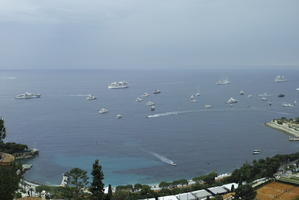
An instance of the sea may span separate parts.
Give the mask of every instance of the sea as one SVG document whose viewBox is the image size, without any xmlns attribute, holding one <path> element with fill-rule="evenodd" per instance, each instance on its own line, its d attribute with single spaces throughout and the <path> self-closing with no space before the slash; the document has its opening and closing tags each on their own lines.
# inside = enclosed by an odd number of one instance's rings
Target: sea
<svg viewBox="0 0 299 200">
<path fill-rule="evenodd" d="M 80 70 L 0 70 L 0 116 L 4 117 L 7 131 L 6 141 L 26 144 L 32 148 L 37 148 L 40 153 L 36 158 L 23 161 L 34 165 L 25 175 L 26 179 L 42 184 L 59 185 L 65 172 L 76 167 L 86 170 L 90 174 L 93 162 L 98 158 L 103 168 L 105 184 L 119 185 L 140 183 L 151 184 L 179 179 L 188 179 L 215 171 L 219 174 L 231 172 L 245 163 L 279 154 L 286 154 L 299 151 L 299 142 L 290 142 L 287 135 L 265 126 L 264 123 L 275 118 L 285 117 L 290 118 L 299 117 L 299 104 L 292 107 L 283 107 L 281 103 L 290 103 L 299 102 L 299 70 L 257 69 L 206 69 L 116 70 Z M 113 81 L 128 81 L 129 89 L 108 89 L 107 86 Z M 15 99 L 15 96 L 26 91 L 43 95 L 38 99 Z M 284 75 L 289 81 L 277 83 L 273 79 L 278 75 Z M 228 78 L 232 82 L 228 85 L 216 85 L 217 80 Z M 151 111 L 146 104 L 149 100 L 155 102 L 156 111 Z M 146 92 L 150 94 L 143 102 L 136 102 L 137 97 L 141 96 Z M 231 106 L 225 102 L 232 96 L 239 102 Z M 97 96 L 97 101 L 85 100 L 88 93 Z M 259 94 L 268 93 L 267 101 L 262 101 Z M 102 108 L 106 108 L 110 111 L 104 115 L 97 112 Z M 260 149 L 261 153 L 257 155 L 252 154 L 253 149 Z M 190 95 L 194 95 L 197 102 L 190 102 Z M 152 94 L 155 89 L 161 90 L 161 94 Z M 277 94 L 284 94 L 286 97 L 279 98 Z M 117 119 L 116 114 L 121 114 L 123 118 Z M 206 104 L 213 106 L 209 109 L 205 108 Z M 244 90 L 245 95 L 240 95 L 240 90 Z M 177 166 L 171 165 L 172 161 Z"/>
</svg>

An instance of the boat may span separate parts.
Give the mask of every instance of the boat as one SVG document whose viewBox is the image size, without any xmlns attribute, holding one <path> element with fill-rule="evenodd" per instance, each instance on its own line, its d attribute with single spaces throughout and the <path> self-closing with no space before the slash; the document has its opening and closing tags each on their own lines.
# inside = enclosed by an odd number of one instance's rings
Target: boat
<svg viewBox="0 0 299 200">
<path fill-rule="evenodd" d="M 148 106 L 154 106 L 156 104 L 154 102 L 150 101 L 149 101 L 145 104 Z"/>
<path fill-rule="evenodd" d="M 203 106 L 206 108 L 207 109 L 212 108 L 212 105 L 207 104 Z"/>
<path fill-rule="evenodd" d="M 254 95 L 250 94 L 246 97 L 250 98 Z"/>
<path fill-rule="evenodd" d="M 200 96 L 200 93 L 198 92 L 194 94 L 196 95 L 194 96 Z"/>
<path fill-rule="evenodd" d="M 230 81 L 227 79 L 222 79 L 224 80 L 219 80 L 215 83 L 218 85 L 225 85 L 230 84 Z"/>
<path fill-rule="evenodd" d="M 240 95 L 244 95 L 245 93 L 242 89 L 240 92 Z"/>
<path fill-rule="evenodd" d="M 90 94 L 86 97 L 86 100 L 96 100 L 96 97 Z"/>
<path fill-rule="evenodd" d="M 108 113 L 109 110 L 105 108 L 102 108 L 99 110 L 99 114 L 103 114 Z"/>
<path fill-rule="evenodd" d="M 294 107 L 296 105 L 289 103 L 282 103 L 282 106 L 285 107 Z"/>
<path fill-rule="evenodd" d="M 190 102 L 195 103 L 198 101 L 195 99 L 190 99 Z"/>
<path fill-rule="evenodd" d="M 28 92 L 25 92 L 25 93 L 17 95 L 15 98 L 18 99 L 27 99 L 40 98 L 41 96 L 41 94 L 36 94 Z"/>
<path fill-rule="evenodd" d="M 141 96 L 146 97 L 150 96 L 150 94 L 146 92 Z"/>
<path fill-rule="evenodd" d="M 257 155 L 261 153 L 261 150 L 257 149 L 253 150 L 252 153 L 253 155 Z"/>
<path fill-rule="evenodd" d="M 177 164 L 175 162 L 171 161 L 168 163 L 173 166 L 176 166 Z"/>
<path fill-rule="evenodd" d="M 272 96 L 272 95 L 265 92 L 265 93 L 260 94 L 257 96 L 262 97 L 268 97 Z"/>
<path fill-rule="evenodd" d="M 154 110 L 156 109 L 154 105 L 150 106 L 150 110 L 152 111 L 156 111 Z"/>
<path fill-rule="evenodd" d="M 299 91 L 299 88 L 296 88 L 296 91 Z"/>
<path fill-rule="evenodd" d="M 113 82 L 107 87 L 110 89 L 119 89 L 128 88 L 128 82 L 124 81 L 121 81 L 117 82 Z"/>
<path fill-rule="evenodd" d="M 283 94 L 279 94 L 278 97 L 281 97 L 279 98 L 284 97 L 286 96 Z"/>
<path fill-rule="evenodd" d="M 233 98 L 234 97 L 230 97 L 227 102 L 227 104 L 233 104 L 238 103 L 238 100 Z"/>
<path fill-rule="evenodd" d="M 145 99 L 140 98 L 142 97 L 137 97 L 136 100 L 136 102 L 141 102 Z"/>
<path fill-rule="evenodd" d="M 269 100 L 265 97 L 263 97 L 262 96 L 261 101 L 267 101 Z"/>
<path fill-rule="evenodd" d="M 120 119 L 124 117 L 120 114 L 117 114 L 116 117 L 118 119 Z"/>
<path fill-rule="evenodd" d="M 287 82 L 288 81 L 283 75 L 279 75 L 275 77 L 274 81 L 277 82 Z"/>
<path fill-rule="evenodd" d="M 153 91 L 153 94 L 160 94 L 162 92 L 158 89 L 157 89 Z"/>
</svg>

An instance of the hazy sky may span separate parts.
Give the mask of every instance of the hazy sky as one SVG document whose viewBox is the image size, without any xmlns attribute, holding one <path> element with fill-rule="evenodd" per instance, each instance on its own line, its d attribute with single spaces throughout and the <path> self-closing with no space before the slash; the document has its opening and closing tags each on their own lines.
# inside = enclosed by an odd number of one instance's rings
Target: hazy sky
<svg viewBox="0 0 299 200">
<path fill-rule="evenodd" d="M 25 68 L 145 68 L 220 66 L 281 65 L 299 66 L 299 0 L 293 0 L 0 0 L 0 69 Z"/>
</svg>

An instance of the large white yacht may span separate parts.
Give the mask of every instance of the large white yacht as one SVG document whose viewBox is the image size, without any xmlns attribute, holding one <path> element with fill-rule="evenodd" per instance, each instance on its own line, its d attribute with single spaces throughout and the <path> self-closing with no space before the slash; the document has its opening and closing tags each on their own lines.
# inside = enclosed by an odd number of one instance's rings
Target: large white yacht
<svg viewBox="0 0 299 200">
<path fill-rule="evenodd" d="M 118 81 L 120 82 L 113 82 L 107 87 L 110 89 L 119 89 L 128 88 L 128 82 L 122 81 Z"/>
<path fill-rule="evenodd" d="M 86 100 L 96 100 L 96 97 L 90 94 L 86 97 Z"/>
<path fill-rule="evenodd" d="M 283 75 L 279 75 L 277 76 L 276 76 L 274 81 L 277 82 L 287 82 L 288 81 Z"/>
<path fill-rule="evenodd" d="M 285 107 L 294 107 L 295 105 L 296 104 L 286 103 L 282 103 L 282 106 Z"/>
<path fill-rule="evenodd" d="M 23 93 L 25 94 L 20 94 L 15 97 L 17 99 L 25 99 L 40 98 L 41 96 L 41 94 L 35 94 L 28 92 Z"/>
<path fill-rule="evenodd" d="M 232 97 L 228 99 L 227 103 L 229 104 L 233 104 L 238 103 L 238 100 L 233 98 L 234 97 Z"/>
<path fill-rule="evenodd" d="M 230 81 L 227 79 L 222 79 L 224 80 L 219 80 L 215 83 L 218 85 L 225 85 L 230 84 Z"/>
<path fill-rule="evenodd" d="M 104 108 L 102 108 L 99 110 L 99 114 L 103 114 L 108 113 L 108 109 Z"/>
</svg>

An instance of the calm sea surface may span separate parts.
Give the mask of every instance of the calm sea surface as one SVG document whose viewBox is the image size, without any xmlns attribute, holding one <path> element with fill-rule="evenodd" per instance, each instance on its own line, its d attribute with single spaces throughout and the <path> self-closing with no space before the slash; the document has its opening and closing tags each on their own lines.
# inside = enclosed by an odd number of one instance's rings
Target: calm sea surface
<svg viewBox="0 0 299 200">
<path fill-rule="evenodd" d="M 150 70 L 57 70 L 41 71 L 35 70 L 19 71 L 1 70 L 0 75 L 0 116 L 5 117 L 7 130 L 7 140 L 26 144 L 40 150 L 40 156 L 26 162 L 33 164 L 33 168 L 25 174 L 27 179 L 48 184 L 60 184 L 62 174 L 71 168 L 78 167 L 90 171 L 95 159 L 99 159 L 103 166 L 106 184 L 155 183 L 165 180 L 195 177 L 215 170 L 219 173 L 229 172 L 245 162 L 278 154 L 295 152 L 299 150 L 299 142 L 288 142 L 288 136 L 264 126 L 264 122 L 280 117 L 299 117 L 299 105 L 292 108 L 281 107 L 281 103 L 292 103 L 299 98 L 299 70 L 289 70 L 285 71 L 273 70 Z M 125 80 L 131 85 L 128 89 L 116 90 L 106 89 L 109 82 Z M 26 92 L 42 93 L 41 99 L 20 100 L 14 99 L 15 95 Z M 135 102 L 136 98 L 146 92 L 151 93 L 155 89 L 161 89 L 161 94 L 148 96 L 143 103 Z M 273 103 L 271 107 L 256 95 L 265 92 L 273 95 L 267 98 Z M 274 83 L 275 75 L 284 74 L 289 81 L 282 83 Z M 215 85 L 216 81 L 228 77 L 232 84 L 224 86 Z M 145 104 L 148 100 L 156 102 L 156 111 L 151 112 Z M 225 103 L 231 96 L 240 101 L 232 107 Z M 191 103 L 189 97 L 199 91 L 198 103 Z M 86 101 L 86 95 L 91 93 L 98 97 L 97 101 Z M 101 107 L 109 108 L 109 113 L 102 115 L 97 113 Z M 257 148 L 263 151 L 259 156 L 252 156 L 252 150 Z M 178 166 L 167 165 L 167 159 L 174 161 Z M 212 109 L 204 109 L 205 104 L 213 105 Z M 122 114 L 124 119 L 116 119 L 116 114 Z M 246 93 L 243 97 L 239 95 L 241 89 Z M 285 94 L 284 99 L 276 96 L 281 93 Z M 152 114 L 159 114 L 152 118 L 144 117 Z M 252 94 L 251 99 L 246 96 Z"/>
</svg>

